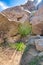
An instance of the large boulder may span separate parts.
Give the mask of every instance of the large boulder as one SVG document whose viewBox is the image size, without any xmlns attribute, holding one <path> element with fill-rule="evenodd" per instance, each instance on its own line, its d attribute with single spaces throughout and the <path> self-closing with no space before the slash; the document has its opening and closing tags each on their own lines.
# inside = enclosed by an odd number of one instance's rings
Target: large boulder
<svg viewBox="0 0 43 65">
<path fill-rule="evenodd" d="M 0 13 L 0 40 L 1 42 L 0 43 L 2 43 L 5 38 L 7 39 L 9 38 L 9 39 L 12 39 L 12 41 L 14 41 L 15 42 L 15 40 L 17 41 L 19 39 L 21 38 L 18 36 L 19 34 L 18 34 L 18 26 L 19 26 L 19 22 L 9 21 L 4 15 Z M 13 39 L 13 38 L 15 38 Z M 16 39 L 14 40 L 14 39 Z M 2 39 L 3 39 L 3 40 Z"/>
<path fill-rule="evenodd" d="M 38 34 L 43 35 L 43 7 L 41 6 L 42 7 L 38 9 L 38 10 L 32 18 L 31 20 L 32 26 L 32 30 L 33 34 Z"/>
</svg>

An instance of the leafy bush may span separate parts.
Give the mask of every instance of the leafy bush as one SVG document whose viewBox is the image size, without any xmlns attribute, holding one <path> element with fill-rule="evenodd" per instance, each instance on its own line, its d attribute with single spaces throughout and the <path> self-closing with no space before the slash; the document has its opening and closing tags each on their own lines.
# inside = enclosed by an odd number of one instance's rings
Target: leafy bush
<svg viewBox="0 0 43 65">
<path fill-rule="evenodd" d="M 32 28 L 30 24 L 28 23 L 30 22 L 26 22 L 24 23 L 23 23 L 19 25 L 19 29 L 18 29 L 20 34 L 22 35 L 20 36 L 27 36 L 25 35 L 31 34 Z"/>
<path fill-rule="evenodd" d="M 18 51 L 23 51 L 25 48 L 26 47 L 24 43 L 22 42 L 17 43 L 13 44 L 13 43 L 8 45 L 12 48 L 14 48 Z"/>
</svg>

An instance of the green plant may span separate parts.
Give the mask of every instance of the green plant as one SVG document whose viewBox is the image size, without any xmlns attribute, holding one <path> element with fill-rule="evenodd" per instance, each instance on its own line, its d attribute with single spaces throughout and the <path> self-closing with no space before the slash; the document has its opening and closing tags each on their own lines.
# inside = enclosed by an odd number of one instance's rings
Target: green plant
<svg viewBox="0 0 43 65">
<path fill-rule="evenodd" d="M 22 35 L 20 36 L 27 36 L 25 35 L 31 34 L 32 28 L 30 24 L 28 23 L 30 22 L 26 22 L 24 23 L 23 23 L 19 25 L 19 29 L 18 29 L 20 34 Z"/>
<path fill-rule="evenodd" d="M 25 48 L 26 47 L 24 43 L 22 42 L 18 42 L 20 43 L 10 44 L 8 45 L 12 48 L 14 48 L 18 51 L 23 51 Z"/>
<path fill-rule="evenodd" d="M 18 51 L 20 51 L 24 50 L 26 46 L 25 45 L 23 42 L 19 42 L 21 43 L 17 43 L 15 46 Z"/>
</svg>

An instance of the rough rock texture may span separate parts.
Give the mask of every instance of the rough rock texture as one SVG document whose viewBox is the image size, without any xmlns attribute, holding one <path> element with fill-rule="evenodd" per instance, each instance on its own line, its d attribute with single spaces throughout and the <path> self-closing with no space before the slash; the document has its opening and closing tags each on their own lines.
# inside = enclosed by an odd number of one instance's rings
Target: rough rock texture
<svg viewBox="0 0 43 65">
<path fill-rule="evenodd" d="M 11 41 L 13 42 L 20 39 L 20 35 L 18 35 L 18 25 L 19 25 L 19 23 L 23 23 L 23 22 L 29 22 L 29 19 L 30 19 L 30 13 L 24 10 L 24 7 L 21 6 L 11 7 L 11 8 L 9 8 L 1 12 L 0 16 L 1 18 L 0 17 L 1 25 L 0 25 L 0 30 L 2 30 L 0 32 L 2 31 L 2 33 L 1 34 L 4 34 L 4 37 L 7 37 L 7 40 L 8 42 L 11 42 Z M 3 35 L 2 38 L 3 38 Z M 29 4 L 30 5 L 30 4 Z M 2 16 L 2 17 L 1 16 Z M 4 18 L 4 19 L 3 19 Z"/>
<path fill-rule="evenodd" d="M 34 3 L 33 2 L 28 0 L 27 3 L 26 3 L 23 5 L 12 7 L 5 10 L 0 13 L 4 14 L 10 21 L 18 21 L 16 22 L 20 21 L 19 22 L 29 21 L 29 17 L 30 17 L 29 11 L 31 11 L 35 9 Z"/>
<path fill-rule="evenodd" d="M 21 6 L 17 6 L 15 7 L 9 8 L 3 11 L 2 10 L 2 14 L 6 16 L 10 21 L 14 21 L 19 22 L 29 21 L 29 15 L 31 15 L 27 12 L 23 10 Z"/>
<path fill-rule="evenodd" d="M 36 49 L 39 51 L 43 51 L 43 39 L 36 39 L 35 41 Z"/>
<path fill-rule="evenodd" d="M 12 37 L 8 37 L 6 41 L 9 43 L 19 42 L 18 41 L 20 40 L 21 36 L 19 33 L 17 36 Z"/>
<path fill-rule="evenodd" d="M 31 22 L 32 24 L 32 31 L 34 34 L 38 34 L 43 35 L 43 6 L 41 6 L 41 9 L 40 7 L 36 13 L 35 12 L 34 18 L 33 16 Z"/>
<path fill-rule="evenodd" d="M 23 4 L 25 5 L 20 5 L 26 10 L 32 11 L 35 10 L 35 7 L 33 2 L 29 0 L 26 2 L 28 3 Z"/>
<path fill-rule="evenodd" d="M 21 56 L 22 58 L 22 53 L 21 52 L 17 52 L 16 50 L 9 48 L 2 49 L 0 46 L 0 65 L 19 65 L 20 64 Z M 19 58 L 19 59 L 18 60 L 18 58 Z"/>
<path fill-rule="evenodd" d="M 0 41 L 5 38 L 7 38 L 7 39 L 11 37 L 13 39 L 13 41 L 20 39 L 20 36 L 18 36 L 19 34 L 18 34 L 18 25 L 19 25 L 19 23 L 13 21 L 10 21 L 4 16 L 2 14 L 0 14 Z M 13 38 L 14 38 L 14 39 Z M 1 42 L 0 42 L 1 43 Z"/>
</svg>

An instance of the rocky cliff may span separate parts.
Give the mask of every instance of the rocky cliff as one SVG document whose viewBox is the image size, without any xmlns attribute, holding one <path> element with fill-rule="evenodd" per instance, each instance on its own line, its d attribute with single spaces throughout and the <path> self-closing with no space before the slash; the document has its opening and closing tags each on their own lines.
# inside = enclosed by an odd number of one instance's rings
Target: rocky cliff
<svg viewBox="0 0 43 65">
<path fill-rule="evenodd" d="M 29 22 L 30 14 L 29 12 L 25 11 L 23 7 L 21 6 L 15 6 L 17 7 L 12 7 L 5 10 L 0 13 L 0 40 L 5 40 L 3 39 L 7 38 L 7 42 L 14 42 L 20 39 L 20 36 L 18 32 L 18 27 L 20 23 Z M 0 41 L 0 43 L 1 43 L 1 42 Z"/>
<path fill-rule="evenodd" d="M 20 37 L 20 35 L 18 33 L 18 27 L 19 23 L 30 22 L 30 17 L 31 19 L 30 15 L 30 11 L 33 11 L 34 10 L 34 6 L 33 2 L 28 1 L 26 4 L 19 6 L 9 8 L 5 10 L 0 13 L 0 37 L 1 41 L 4 36 L 5 39 L 5 37 L 9 38 L 6 40 L 10 41 L 8 40 L 13 41 L 11 40 L 15 41 L 15 38 L 17 41 Z M 35 13 L 31 20 L 32 28 L 33 35 L 34 34 L 41 34 L 39 35 L 43 34 L 43 6 L 40 6 L 42 7 L 38 9 Z M 27 10 L 28 10 L 28 11 L 27 12 Z M 16 35 L 17 35 L 17 36 L 16 37 Z"/>
</svg>

